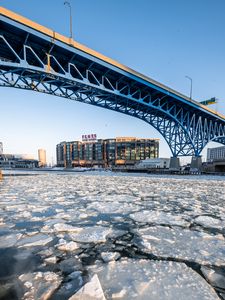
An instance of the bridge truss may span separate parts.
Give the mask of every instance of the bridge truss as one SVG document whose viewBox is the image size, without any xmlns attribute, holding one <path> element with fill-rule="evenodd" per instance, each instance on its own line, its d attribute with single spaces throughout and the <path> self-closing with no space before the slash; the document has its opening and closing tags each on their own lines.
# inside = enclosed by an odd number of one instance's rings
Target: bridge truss
<svg viewBox="0 0 225 300">
<path fill-rule="evenodd" d="M 69 43 L 65 43 L 48 35 L 22 23 L 14 20 L 5 15 L 0 14 L 0 87 L 11 87 L 39 92 L 61 97 L 81 102 L 112 110 L 138 118 L 153 126 L 163 136 L 170 148 L 173 157 L 194 155 L 199 157 L 202 150 L 209 141 L 216 141 L 225 145 L 225 118 L 217 114 L 194 101 L 176 92 L 121 65 L 121 67 L 102 58 Z"/>
</svg>

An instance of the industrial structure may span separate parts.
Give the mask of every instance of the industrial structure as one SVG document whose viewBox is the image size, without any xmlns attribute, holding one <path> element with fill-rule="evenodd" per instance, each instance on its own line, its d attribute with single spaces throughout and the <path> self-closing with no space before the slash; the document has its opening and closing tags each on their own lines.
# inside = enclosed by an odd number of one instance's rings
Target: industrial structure
<svg viewBox="0 0 225 300">
<path fill-rule="evenodd" d="M 65 167 L 69 168 L 74 167 L 91 167 L 96 166 L 101 167 L 124 166 L 129 166 L 134 165 L 138 162 L 142 160 L 153 158 L 158 158 L 159 150 L 159 139 L 140 139 L 133 137 L 118 137 L 111 139 L 99 139 L 95 141 L 80 141 L 62 142 L 56 146 L 57 164 L 58 167 Z"/>
<path fill-rule="evenodd" d="M 201 152 L 208 142 L 213 141 L 225 144 L 225 117 L 210 109 L 205 105 L 193 100 L 166 86 L 119 63 L 76 42 L 72 38 L 68 38 L 31 21 L 0 6 L 0 86 L 24 89 L 53 95 L 93 105 L 125 114 L 141 119 L 151 125 L 161 134 L 168 144 L 172 154 L 171 168 L 179 168 L 178 156 L 193 156 L 193 167 L 198 167 L 201 163 Z"/>
</svg>

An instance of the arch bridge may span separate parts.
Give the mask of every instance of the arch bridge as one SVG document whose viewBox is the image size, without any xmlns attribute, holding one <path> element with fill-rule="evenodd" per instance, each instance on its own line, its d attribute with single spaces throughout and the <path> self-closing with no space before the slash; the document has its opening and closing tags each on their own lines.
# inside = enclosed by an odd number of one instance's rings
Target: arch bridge
<svg viewBox="0 0 225 300">
<path fill-rule="evenodd" d="M 162 84 L 76 42 L 10 11 L 0 6 L 0 87 L 11 87 L 39 92 L 74 100 L 123 113 L 140 119 L 151 125 L 161 134 L 168 144 L 173 157 L 184 156 L 191 156 L 199 157 L 206 144 L 210 141 L 215 141 L 225 145 L 225 117 L 197 102 Z"/>
</svg>

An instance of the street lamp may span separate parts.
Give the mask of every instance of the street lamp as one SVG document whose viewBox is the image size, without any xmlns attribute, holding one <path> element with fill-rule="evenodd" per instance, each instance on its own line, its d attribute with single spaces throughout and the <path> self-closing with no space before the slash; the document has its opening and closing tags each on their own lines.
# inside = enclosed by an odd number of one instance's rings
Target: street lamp
<svg viewBox="0 0 225 300">
<path fill-rule="evenodd" d="M 190 99 L 192 99 L 192 78 L 188 76 L 184 76 L 189 79 L 191 83 L 190 90 Z"/>
<path fill-rule="evenodd" d="M 69 1 L 64 1 L 64 5 L 67 5 L 69 7 L 70 11 L 70 38 L 72 39 L 73 38 L 72 25 L 72 10 L 71 5 Z"/>
</svg>

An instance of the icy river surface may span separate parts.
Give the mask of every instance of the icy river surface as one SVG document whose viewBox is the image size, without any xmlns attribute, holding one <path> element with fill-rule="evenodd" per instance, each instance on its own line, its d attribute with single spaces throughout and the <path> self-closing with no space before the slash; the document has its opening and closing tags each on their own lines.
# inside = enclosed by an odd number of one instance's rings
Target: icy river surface
<svg viewBox="0 0 225 300">
<path fill-rule="evenodd" d="M 39 173 L 38 175 L 20 176 L 6 176 L 0 183 L 0 299 L 47 300 L 103 299 L 190 300 L 225 299 L 225 177 L 129 175 L 106 173 L 65 173 Z"/>
</svg>

